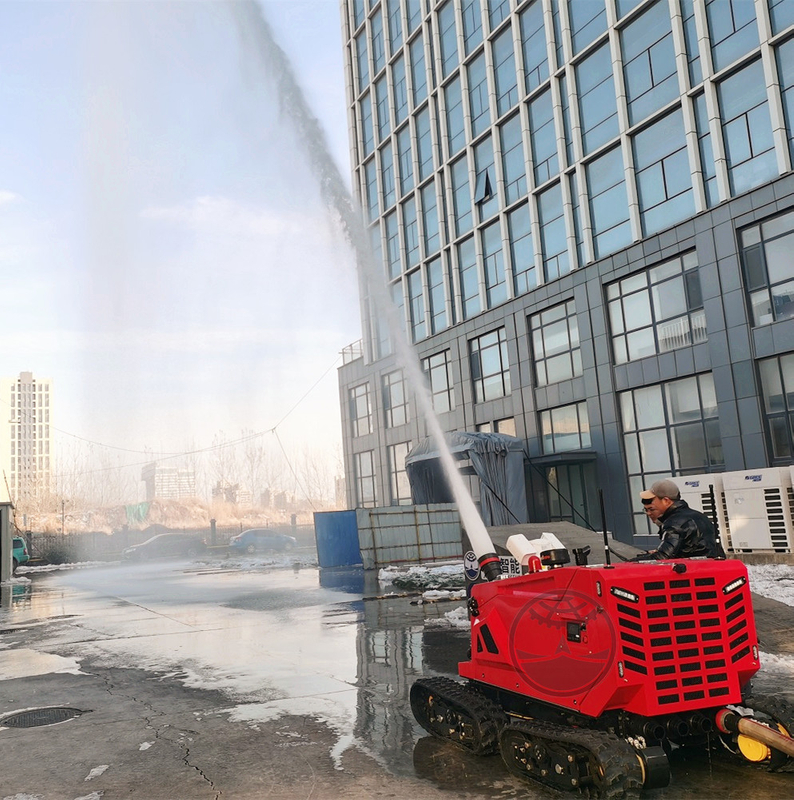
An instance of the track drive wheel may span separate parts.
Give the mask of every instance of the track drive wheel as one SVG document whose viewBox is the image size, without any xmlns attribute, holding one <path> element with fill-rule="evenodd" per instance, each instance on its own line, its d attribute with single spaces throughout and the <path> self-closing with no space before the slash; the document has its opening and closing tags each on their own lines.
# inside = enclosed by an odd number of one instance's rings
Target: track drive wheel
<svg viewBox="0 0 794 800">
<path fill-rule="evenodd" d="M 582 797 L 616 800 L 620 798 L 638 798 L 643 785 L 643 772 L 637 752 L 626 742 L 615 735 L 601 731 L 574 728 L 529 720 L 514 723 L 504 728 L 500 736 L 500 748 L 503 759 L 510 772 L 523 779 L 537 782 L 553 789 L 575 793 Z"/>
<path fill-rule="evenodd" d="M 487 755 L 498 751 L 498 733 L 505 721 L 505 716 L 499 707 L 478 692 L 449 678 L 437 677 L 420 679 L 411 686 L 410 699 L 413 714 L 420 725 L 433 736 L 452 742 L 478 755 Z"/>
<path fill-rule="evenodd" d="M 794 772 L 794 758 L 740 734 L 738 735 L 721 734 L 721 741 L 726 748 L 742 759 L 755 765 L 764 767 L 771 771 Z M 744 699 L 740 707 L 751 711 L 753 719 L 770 727 L 789 737 L 794 739 L 794 706 L 782 698 L 766 695 L 756 694 Z"/>
</svg>

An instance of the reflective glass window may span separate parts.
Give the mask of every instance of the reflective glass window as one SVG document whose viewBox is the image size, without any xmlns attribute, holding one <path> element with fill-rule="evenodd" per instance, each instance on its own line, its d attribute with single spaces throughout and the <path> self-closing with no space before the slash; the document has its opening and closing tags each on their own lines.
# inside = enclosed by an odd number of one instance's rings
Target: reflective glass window
<svg viewBox="0 0 794 800">
<path fill-rule="evenodd" d="M 433 144 L 429 111 L 427 106 L 415 116 L 418 163 L 420 181 L 428 177 L 433 171 Z"/>
<path fill-rule="evenodd" d="M 487 0 L 487 5 L 490 29 L 493 30 L 508 16 L 510 9 L 510 5 L 509 0 Z"/>
<path fill-rule="evenodd" d="M 469 108 L 471 117 L 472 133 L 475 137 L 484 131 L 490 124 L 490 113 L 485 58 L 484 52 L 468 64 Z"/>
<path fill-rule="evenodd" d="M 541 440 L 544 454 L 548 454 L 590 448 L 591 441 L 586 401 L 542 411 L 540 415 Z"/>
<path fill-rule="evenodd" d="M 563 208 L 561 186 L 557 183 L 538 195 L 538 209 L 540 225 L 542 256 L 543 265 L 546 281 L 551 281 L 570 271 L 570 263 L 567 248 L 567 238 Z"/>
<path fill-rule="evenodd" d="M 386 428 L 393 428 L 407 423 L 409 418 L 408 399 L 404 377 L 402 370 L 397 370 L 382 376 L 382 397 Z"/>
<path fill-rule="evenodd" d="M 446 303 L 447 299 L 445 273 L 442 260 L 440 256 L 432 260 L 427 267 L 430 320 L 431 324 L 431 333 L 435 334 L 449 327 Z"/>
<path fill-rule="evenodd" d="M 778 175 L 762 62 L 758 60 L 722 81 L 718 87 L 723 136 L 728 164 L 732 193 L 739 194 Z"/>
<path fill-rule="evenodd" d="M 386 243 L 386 259 L 388 275 L 390 279 L 395 279 L 401 274 L 401 252 L 399 234 L 399 226 L 396 211 L 385 216 L 384 223 Z"/>
<path fill-rule="evenodd" d="M 607 20 L 604 0 L 568 0 L 569 21 L 571 28 L 571 34 L 574 54 L 579 52 L 607 30 Z"/>
<path fill-rule="evenodd" d="M 367 216 L 368 221 L 372 222 L 378 217 L 378 202 L 377 167 L 375 160 L 373 159 L 364 164 Z"/>
<path fill-rule="evenodd" d="M 704 94 L 700 94 L 693 98 L 698 139 L 698 151 L 706 196 L 707 205 L 711 207 L 719 201 L 715 162 L 711 140 L 706 101 Z"/>
<path fill-rule="evenodd" d="M 764 414 L 772 463 L 784 465 L 790 465 L 794 452 L 794 353 L 758 361 Z"/>
<path fill-rule="evenodd" d="M 527 194 L 526 172 L 520 116 L 516 114 L 500 127 L 500 139 L 502 159 L 502 167 L 505 189 L 505 202 L 510 204 Z"/>
<path fill-rule="evenodd" d="M 389 135 L 390 129 L 390 116 L 388 87 L 385 75 L 377 81 L 375 85 L 375 92 L 377 115 L 378 137 L 380 142 Z"/>
<path fill-rule="evenodd" d="M 464 234 L 471 229 L 473 224 L 472 205 L 469 178 L 468 158 L 464 155 L 451 165 L 451 176 L 456 235 Z"/>
<path fill-rule="evenodd" d="M 465 144 L 466 140 L 463 102 L 460 78 L 456 76 L 444 89 L 444 93 L 446 112 L 448 155 L 453 157 Z"/>
<path fill-rule="evenodd" d="M 389 467 L 390 480 L 391 506 L 411 505 L 412 499 L 409 480 L 405 466 L 406 457 L 411 448 L 411 442 L 406 442 L 387 446 L 387 455 Z"/>
<path fill-rule="evenodd" d="M 532 353 L 537 385 L 542 386 L 573 378 L 582 375 L 582 365 L 578 326 L 574 301 L 571 300 L 531 316 L 529 320 L 529 325 L 532 342 Z"/>
<path fill-rule="evenodd" d="M 434 409 L 436 413 L 444 413 L 455 409 L 455 403 L 454 382 L 452 376 L 452 368 L 449 349 L 422 359 L 422 368 L 427 380 L 430 391 Z"/>
<path fill-rule="evenodd" d="M 422 18 L 422 0 L 405 0 L 407 19 L 407 27 L 408 35 L 415 30 L 420 23 Z"/>
<path fill-rule="evenodd" d="M 414 199 L 410 198 L 402 204 L 403 230 L 406 259 L 406 265 L 408 269 L 418 264 L 420 255 L 419 252 L 419 238 L 416 203 Z"/>
<path fill-rule="evenodd" d="M 372 432 L 371 404 L 370 396 L 369 385 L 365 383 L 351 388 L 348 395 L 349 411 L 352 428 L 352 436 L 355 437 L 363 436 Z"/>
<path fill-rule="evenodd" d="M 715 72 L 720 70 L 758 46 L 759 40 L 753 0 L 705 0 L 705 5 L 711 44 Z"/>
<path fill-rule="evenodd" d="M 383 26 L 382 12 L 378 10 L 373 15 L 371 19 L 371 44 L 373 67 L 373 74 L 377 75 L 385 65 L 386 58 L 385 45 L 385 40 Z"/>
<path fill-rule="evenodd" d="M 354 469 L 356 485 L 356 493 L 357 505 L 363 507 L 374 507 L 376 503 L 375 470 L 374 463 L 374 455 L 373 451 L 366 451 L 366 452 L 354 454 Z"/>
<path fill-rule="evenodd" d="M 480 403 L 511 395 L 511 385 L 505 328 L 500 328 L 495 331 L 480 336 L 469 341 L 469 350 L 470 372 L 474 389 L 475 402 Z"/>
<path fill-rule="evenodd" d="M 537 278 L 534 260 L 534 251 L 528 205 L 524 204 L 510 212 L 507 216 L 511 261 L 514 285 L 514 295 L 518 296 L 529 291 L 537 286 Z"/>
<path fill-rule="evenodd" d="M 498 199 L 493 147 L 491 137 L 488 136 L 473 148 L 475 167 L 476 172 L 475 177 L 474 201 L 478 211 L 478 221 L 481 222 L 489 218 L 498 211 L 499 204 Z"/>
<path fill-rule="evenodd" d="M 629 219 L 629 210 L 624 177 L 622 151 L 618 146 L 586 165 L 586 171 L 590 202 L 590 213 L 596 259 L 615 251 L 631 242 L 631 231 Z"/>
<path fill-rule="evenodd" d="M 588 154 L 619 134 L 618 120 L 610 51 L 608 43 L 599 48 L 576 66 L 576 77 L 579 94 L 579 106 L 584 154 Z"/>
<path fill-rule="evenodd" d="M 621 38 L 624 66 L 624 75 L 630 123 L 635 124 L 679 96 L 669 8 L 666 0 L 659 0 L 621 31 Z"/>
<path fill-rule="evenodd" d="M 421 189 L 422 214 L 425 255 L 427 257 L 437 252 L 440 246 L 440 237 L 438 211 L 435 187 L 435 182 L 432 181 Z"/>
<path fill-rule="evenodd" d="M 794 39 L 789 39 L 777 48 L 777 61 L 782 101 L 783 105 L 789 149 L 792 159 L 794 159 Z"/>
<path fill-rule="evenodd" d="M 393 150 L 391 143 L 389 142 L 380 149 L 380 151 L 383 204 L 384 209 L 391 207 L 396 201 L 396 189 Z"/>
<path fill-rule="evenodd" d="M 365 89 L 369 82 L 370 75 L 369 71 L 368 52 L 366 31 L 364 30 L 356 36 L 355 41 L 356 59 L 358 79 L 357 87 L 359 93 Z"/>
<path fill-rule="evenodd" d="M 361 133 L 363 154 L 365 157 L 371 154 L 374 148 L 374 130 L 371 98 L 368 93 L 361 99 L 360 104 Z"/>
<path fill-rule="evenodd" d="M 702 80 L 702 70 L 699 53 L 699 46 L 694 6 L 694 0 L 681 0 L 681 6 L 683 19 L 684 35 L 688 65 L 690 84 L 692 86 L 697 86 Z"/>
<path fill-rule="evenodd" d="M 438 20 L 442 70 L 442 78 L 448 75 L 458 66 L 457 36 L 454 3 L 450 0 L 438 11 Z"/>
<path fill-rule="evenodd" d="M 551 93 L 550 89 L 534 98 L 529 104 L 530 136 L 535 180 L 535 184 L 540 185 L 559 173 L 559 163 L 557 155 L 557 141 Z"/>
<path fill-rule="evenodd" d="M 422 274 L 421 268 L 413 272 L 408 275 L 408 294 L 412 341 L 416 342 L 425 338 L 427 334 L 425 315 L 425 305 Z"/>
<path fill-rule="evenodd" d="M 644 236 L 663 229 L 695 213 L 694 202 L 681 110 L 677 109 L 634 136 L 632 141 L 637 185 Z"/>
<path fill-rule="evenodd" d="M 477 267 L 476 251 L 474 239 L 470 238 L 458 245 L 458 264 L 463 317 L 468 319 L 479 314 L 481 310 L 479 274 Z"/>
<path fill-rule="evenodd" d="M 390 53 L 395 54 L 402 44 L 402 13 L 400 0 L 386 0 L 386 5 L 388 17 L 388 24 L 390 48 Z"/>
<path fill-rule="evenodd" d="M 492 49 L 496 90 L 497 114 L 500 117 L 516 105 L 518 101 L 517 77 L 513 47 L 512 31 L 509 26 L 493 40 Z"/>
<path fill-rule="evenodd" d="M 410 127 L 407 125 L 398 132 L 396 137 L 399 169 L 400 185 L 400 194 L 404 195 L 414 187 L 414 179 L 413 158 L 411 146 L 411 134 Z"/>
<path fill-rule="evenodd" d="M 482 21 L 480 4 L 480 0 L 461 0 L 461 8 L 464 39 L 464 46 L 466 55 L 470 54 L 482 41 Z"/>
<path fill-rule="evenodd" d="M 539 87 L 549 77 L 549 71 L 544 24 L 542 0 L 536 0 L 520 12 L 519 19 L 522 47 L 525 90 L 528 93 Z"/>
<path fill-rule="evenodd" d="M 408 111 L 408 93 L 404 58 L 401 56 L 392 63 L 392 83 L 394 98 L 394 104 L 395 126 L 398 125 L 406 119 Z"/>
<path fill-rule="evenodd" d="M 788 0 L 768 0 L 770 17 L 773 35 L 779 33 L 794 24 L 794 5 Z"/>
<path fill-rule="evenodd" d="M 410 49 L 413 103 L 415 107 L 421 103 L 427 96 L 428 91 L 424 44 L 422 37 L 420 36 L 411 42 Z"/>
<path fill-rule="evenodd" d="M 482 239 L 483 261 L 485 280 L 487 306 L 491 308 L 504 302 L 508 299 L 500 225 L 498 221 L 481 230 Z"/>
</svg>

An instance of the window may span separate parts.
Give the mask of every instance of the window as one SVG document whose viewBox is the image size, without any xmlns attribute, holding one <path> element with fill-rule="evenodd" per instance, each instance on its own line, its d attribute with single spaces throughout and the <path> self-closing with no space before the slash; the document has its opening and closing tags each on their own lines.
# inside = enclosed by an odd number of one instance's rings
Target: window
<svg viewBox="0 0 794 800">
<path fill-rule="evenodd" d="M 394 122 L 395 126 L 399 125 L 406 119 L 408 111 L 408 95 L 404 57 L 401 56 L 392 63 L 392 83 L 394 98 Z"/>
<path fill-rule="evenodd" d="M 724 140 L 732 192 L 737 195 L 778 175 L 770 115 L 767 102 L 766 86 L 762 63 L 758 60 L 722 81 L 717 87 L 719 99 Z"/>
<path fill-rule="evenodd" d="M 360 105 L 361 133 L 362 148 L 364 156 L 368 156 L 373 152 L 374 146 L 374 134 L 371 98 L 369 94 L 362 98 Z"/>
<path fill-rule="evenodd" d="M 357 28 L 364 21 L 365 15 L 364 0 L 353 0 L 352 4 L 353 12 L 354 27 Z"/>
<path fill-rule="evenodd" d="M 390 131 L 389 101 L 387 81 L 385 76 L 379 79 L 375 84 L 375 92 L 377 116 L 378 136 L 380 141 L 387 137 Z"/>
<path fill-rule="evenodd" d="M 771 458 L 772 462 L 784 465 L 791 464 L 794 449 L 794 353 L 759 361 L 759 369 L 767 432 L 769 439 Z"/>
<path fill-rule="evenodd" d="M 416 203 L 412 196 L 402 206 L 403 228 L 406 263 L 407 270 L 419 263 L 419 238 Z"/>
<path fill-rule="evenodd" d="M 593 231 L 593 240 L 596 259 L 618 250 L 631 242 L 631 230 L 629 218 L 629 209 L 624 176 L 622 151 L 620 145 L 585 166 L 590 200 L 590 212 Z"/>
<path fill-rule="evenodd" d="M 384 222 L 386 241 L 386 258 L 387 262 L 389 279 L 395 279 L 401 274 L 401 256 L 399 234 L 399 226 L 396 212 L 392 212 L 384 218 Z"/>
<path fill-rule="evenodd" d="M 768 0 L 769 6 L 770 17 L 772 25 L 772 33 L 776 34 L 784 30 L 794 23 L 794 6 L 787 0 Z"/>
<path fill-rule="evenodd" d="M 440 246 L 440 235 L 437 202 L 435 187 L 435 182 L 433 180 L 419 191 L 421 196 L 423 231 L 425 256 L 429 256 L 437 252 Z"/>
<path fill-rule="evenodd" d="M 691 252 L 647 270 L 630 276 L 607 287 L 607 299 L 615 364 L 619 364 L 706 341 L 706 325 L 695 252 Z"/>
<path fill-rule="evenodd" d="M 644 236 L 670 226 L 695 213 L 694 201 L 684 132 L 682 111 L 677 109 L 634 136 L 632 142 L 638 193 Z"/>
<path fill-rule="evenodd" d="M 621 31 L 621 39 L 624 63 L 624 73 L 630 124 L 635 124 L 679 96 L 670 14 L 667 0 L 660 0 L 644 12 Z"/>
<path fill-rule="evenodd" d="M 510 7 L 509 0 L 487 0 L 487 5 L 489 20 L 489 25 L 491 30 L 495 29 L 509 14 Z"/>
<path fill-rule="evenodd" d="M 413 157 L 411 147 L 411 134 L 410 127 L 407 125 L 398 132 L 396 137 L 399 169 L 400 185 L 400 196 L 404 195 L 414 188 Z"/>
<path fill-rule="evenodd" d="M 388 25 L 390 48 L 391 53 L 394 54 L 402 44 L 402 14 L 400 4 L 400 0 L 386 0 L 386 5 L 388 17 Z"/>
<path fill-rule="evenodd" d="M 378 197 L 377 174 L 377 168 L 374 157 L 364 165 L 364 169 L 366 189 L 367 220 L 372 223 L 378 216 Z"/>
<path fill-rule="evenodd" d="M 574 54 L 579 52 L 606 31 L 607 27 L 606 10 L 604 0 L 568 0 L 568 13 Z"/>
<path fill-rule="evenodd" d="M 477 267 L 475 243 L 472 237 L 458 245 L 458 262 L 462 308 L 464 319 L 468 319 L 481 312 L 481 306 L 479 287 L 479 276 Z"/>
<path fill-rule="evenodd" d="M 702 93 L 693 98 L 698 139 L 698 152 L 700 159 L 701 169 L 704 185 L 707 205 L 711 207 L 719 201 L 716 173 L 716 169 L 711 139 L 705 95 Z"/>
<path fill-rule="evenodd" d="M 794 39 L 789 39 L 777 48 L 777 59 L 782 101 L 784 112 L 790 152 L 792 159 L 794 159 Z"/>
<path fill-rule="evenodd" d="M 481 222 L 489 218 L 498 211 L 499 205 L 496 189 L 497 188 L 495 170 L 494 156 L 491 137 L 488 136 L 477 144 L 473 149 L 475 168 L 476 172 L 475 183 L 474 201 L 477 207 L 478 215 L 478 221 Z"/>
<path fill-rule="evenodd" d="M 408 286 L 410 317 L 412 337 L 412 341 L 416 342 L 425 338 L 427 334 L 425 315 L 425 308 L 424 291 L 421 268 L 408 275 Z"/>
<path fill-rule="evenodd" d="M 472 229 L 473 224 L 472 205 L 469 180 L 468 156 L 464 155 L 451 165 L 451 178 L 456 235 L 461 235 Z"/>
<path fill-rule="evenodd" d="M 500 117 L 516 105 L 518 100 L 517 78 L 513 48 L 512 29 L 508 26 L 493 42 L 492 46 L 496 92 L 497 116 Z"/>
<path fill-rule="evenodd" d="M 505 200 L 508 205 L 527 194 L 526 172 L 520 115 L 516 114 L 504 123 L 500 128 L 502 167 L 504 182 Z"/>
<path fill-rule="evenodd" d="M 414 107 L 420 104 L 427 96 L 427 77 L 425 63 L 425 55 L 423 38 L 420 36 L 410 43 L 411 72 L 412 80 L 412 94 Z"/>
<path fill-rule="evenodd" d="M 445 273 L 441 257 L 437 257 L 428 263 L 427 269 L 428 279 L 428 290 L 430 310 L 431 333 L 435 334 L 448 327 L 448 320 L 446 303 L 447 299 Z"/>
<path fill-rule="evenodd" d="M 402 371 L 398 370 L 384 375 L 382 379 L 382 388 L 385 428 L 393 428 L 406 424 L 409 419 L 408 403 L 404 378 Z"/>
<path fill-rule="evenodd" d="M 508 229 L 514 286 L 514 295 L 518 296 L 527 292 L 536 287 L 537 281 L 534 259 L 534 253 L 528 204 L 524 204 L 510 212 L 507 216 Z"/>
<path fill-rule="evenodd" d="M 408 29 L 409 35 L 420 24 L 422 15 L 422 0 L 405 0 L 406 6 Z"/>
<path fill-rule="evenodd" d="M 761 223 L 742 230 L 740 236 L 745 287 L 749 297 L 754 327 L 794 317 L 794 263 L 791 258 L 794 245 L 794 210 Z"/>
<path fill-rule="evenodd" d="M 442 78 L 447 76 L 458 66 L 457 35 L 455 17 L 455 6 L 451 0 L 438 11 L 438 21 L 442 70 Z"/>
<path fill-rule="evenodd" d="M 356 60 L 358 76 L 358 93 L 362 92 L 366 87 L 369 82 L 369 70 L 366 31 L 363 31 L 355 37 Z"/>
<path fill-rule="evenodd" d="M 540 422 L 543 452 L 548 454 L 588 448 L 591 443 L 587 410 L 585 401 L 540 412 Z"/>
<path fill-rule="evenodd" d="M 464 40 L 464 47 L 466 55 L 470 54 L 482 41 L 482 20 L 480 6 L 480 0 L 461 0 L 461 5 Z"/>
<path fill-rule="evenodd" d="M 535 97 L 529 104 L 530 136 L 534 169 L 535 184 L 539 185 L 544 183 L 559 172 L 559 162 L 557 156 L 557 143 L 552 104 L 551 91 L 547 90 L 540 95 Z"/>
<path fill-rule="evenodd" d="M 530 328 L 537 385 L 542 386 L 573 378 L 582 374 L 582 363 L 577 321 L 574 300 L 553 307 L 530 317 Z"/>
<path fill-rule="evenodd" d="M 353 437 L 363 436 L 372 432 L 371 406 L 369 388 L 369 384 L 363 384 L 349 389 L 349 406 Z"/>
<path fill-rule="evenodd" d="M 444 88 L 444 93 L 446 112 L 447 134 L 448 155 L 452 156 L 460 150 L 465 144 L 465 126 L 463 104 L 460 78 L 457 77 Z"/>
<path fill-rule="evenodd" d="M 492 308 L 508 300 L 500 225 L 498 220 L 481 231 L 487 304 L 488 308 Z"/>
<path fill-rule="evenodd" d="M 376 504 L 374 459 L 374 455 L 373 451 L 366 451 L 366 452 L 354 454 L 354 467 L 356 487 L 356 505 L 362 507 L 374 507 Z"/>
<path fill-rule="evenodd" d="M 469 107 L 471 117 L 472 135 L 476 137 L 490 126 L 490 113 L 486 72 L 485 57 L 484 53 L 480 53 L 468 66 Z"/>
<path fill-rule="evenodd" d="M 398 444 L 387 446 L 387 456 L 389 465 L 391 505 L 411 505 L 412 501 L 410 484 L 405 466 L 405 460 L 411 448 L 410 441 Z"/>
<path fill-rule="evenodd" d="M 569 192 L 574 230 L 574 234 L 576 245 L 576 263 L 581 264 L 585 263 L 584 256 L 584 243 L 579 190 L 579 186 L 577 173 L 574 171 L 568 174 Z"/>
<path fill-rule="evenodd" d="M 712 56 L 716 72 L 750 51 L 759 44 L 758 32 L 755 19 L 754 3 L 750 0 L 705 0 L 706 13 L 711 41 Z"/>
<path fill-rule="evenodd" d="M 381 169 L 381 174 L 383 198 L 383 205 L 384 209 L 393 206 L 396 201 L 396 191 L 393 149 L 390 141 L 380 149 Z"/>
<path fill-rule="evenodd" d="M 426 106 L 424 109 L 415 116 L 417 153 L 418 157 L 419 181 L 423 180 L 433 173 L 433 145 L 429 112 Z"/>
<path fill-rule="evenodd" d="M 713 380 L 710 372 L 659 385 L 649 386 L 619 394 L 622 421 L 623 439 L 631 496 L 636 498 L 643 489 L 655 480 L 673 475 L 682 475 L 721 471 L 725 467 Z M 641 508 L 635 514 L 635 532 L 646 536 L 651 528 Z"/>
<path fill-rule="evenodd" d="M 475 402 L 480 403 L 508 396 L 511 392 L 511 386 L 505 329 L 500 328 L 495 331 L 473 339 L 469 343 L 470 368 L 475 397 Z"/>
<path fill-rule="evenodd" d="M 538 196 L 538 209 L 540 220 L 540 227 L 543 265 L 546 281 L 551 281 L 570 271 L 570 263 L 567 248 L 567 241 L 562 199 L 561 187 L 558 182 Z"/>
<path fill-rule="evenodd" d="M 611 56 L 608 43 L 596 50 L 576 66 L 576 78 L 579 94 L 579 105 L 583 147 L 584 153 L 588 154 L 618 135 L 618 122 Z"/>
<path fill-rule="evenodd" d="M 702 82 L 702 70 L 700 62 L 697 28 L 695 18 L 694 0 L 682 0 L 682 9 L 685 44 L 688 62 L 690 85 L 695 86 Z"/>
<path fill-rule="evenodd" d="M 371 37 L 372 47 L 373 75 L 377 74 L 385 66 L 385 44 L 382 14 L 379 9 L 373 16 L 371 20 Z"/>
<path fill-rule="evenodd" d="M 422 366 L 433 403 L 433 410 L 439 415 L 455 409 L 455 389 L 452 380 L 452 365 L 449 359 L 449 350 L 444 350 L 439 353 L 422 359 Z"/>
<path fill-rule="evenodd" d="M 539 87 L 548 77 L 549 73 L 543 15 L 543 9 L 541 0 L 535 0 L 519 14 L 519 21 L 523 54 L 525 90 L 528 93 Z"/>
</svg>

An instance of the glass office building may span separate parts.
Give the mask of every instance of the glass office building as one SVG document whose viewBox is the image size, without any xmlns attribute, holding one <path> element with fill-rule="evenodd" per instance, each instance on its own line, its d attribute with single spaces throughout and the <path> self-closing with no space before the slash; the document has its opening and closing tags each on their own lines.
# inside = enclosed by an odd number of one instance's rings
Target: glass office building
<svg viewBox="0 0 794 800">
<path fill-rule="evenodd" d="M 794 1 L 781 0 L 346 0 L 341 3 L 354 182 L 386 287 L 418 356 L 443 430 L 505 432 L 525 441 L 529 518 L 537 521 L 567 519 L 601 528 L 596 489 L 604 489 L 609 527 L 623 540 L 650 535 L 637 493 L 656 478 L 792 464 L 794 451 Z M 372 281 L 362 280 L 363 344 L 339 371 L 349 506 L 410 504 L 405 454 L 428 433 L 382 317 L 368 295 Z"/>
</svg>

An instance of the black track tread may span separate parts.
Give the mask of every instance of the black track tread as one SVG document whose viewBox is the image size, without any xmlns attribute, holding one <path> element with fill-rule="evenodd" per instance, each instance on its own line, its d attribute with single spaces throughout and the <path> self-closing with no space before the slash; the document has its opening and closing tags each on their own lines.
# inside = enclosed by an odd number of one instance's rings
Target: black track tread
<svg viewBox="0 0 794 800">
<path fill-rule="evenodd" d="M 754 694 L 742 700 L 742 706 L 761 713 L 771 718 L 785 729 L 789 736 L 794 737 L 794 705 L 782 698 L 763 694 Z M 759 765 L 767 767 L 770 771 L 790 773 L 794 771 L 794 759 L 776 751 L 776 757 L 773 757 L 771 764 Z"/>
<path fill-rule="evenodd" d="M 475 689 L 445 677 L 432 677 L 418 679 L 413 685 L 410 692 L 411 707 L 415 717 L 421 726 L 432 735 L 451 742 L 478 755 L 486 755 L 498 752 L 499 747 L 498 738 L 499 732 L 506 722 L 506 716 L 502 709 Z M 428 717 L 429 709 L 428 696 L 439 698 L 449 707 L 468 718 L 472 726 L 473 736 L 465 742 L 444 734 L 435 728 Z"/>
<path fill-rule="evenodd" d="M 616 800 L 620 798 L 639 798 L 643 783 L 642 769 L 635 749 L 624 740 L 614 734 L 592 729 L 576 728 L 532 720 L 525 720 L 518 722 L 513 722 L 503 730 L 499 740 L 503 759 L 511 773 L 523 779 L 537 782 L 560 793 L 570 794 L 575 793 L 582 797 Z M 532 774 L 522 767 L 512 763 L 512 754 L 504 751 L 510 747 L 505 738 L 511 730 L 516 730 L 535 739 L 539 738 L 569 747 L 571 754 L 576 755 L 585 749 L 603 770 L 603 778 L 595 785 L 575 787 L 563 786 L 553 780 L 546 780 L 543 776 Z"/>
</svg>

